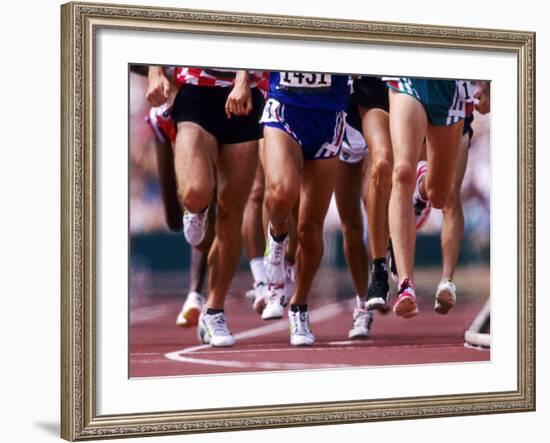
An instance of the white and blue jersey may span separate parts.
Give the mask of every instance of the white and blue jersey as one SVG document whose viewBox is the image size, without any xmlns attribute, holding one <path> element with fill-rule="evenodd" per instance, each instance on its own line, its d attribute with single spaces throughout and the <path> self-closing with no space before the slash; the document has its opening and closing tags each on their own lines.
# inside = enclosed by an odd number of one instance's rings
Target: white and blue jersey
<svg viewBox="0 0 550 443">
<path fill-rule="evenodd" d="M 295 139 L 302 148 L 304 159 L 308 160 L 330 158 L 337 156 L 340 150 L 344 133 L 345 113 L 349 96 L 348 83 L 348 76 L 319 73 L 285 72 L 271 72 L 269 95 L 261 120 L 264 125 L 281 129 Z"/>
<path fill-rule="evenodd" d="M 287 72 L 271 72 L 269 84 L 269 97 L 274 99 L 283 104 L 318 110 L 323 110 L 337 112 L 343 111 L 347 108 L 349 92 L 348 85 L 348 76 L 322 73 Z"/>
</svg>

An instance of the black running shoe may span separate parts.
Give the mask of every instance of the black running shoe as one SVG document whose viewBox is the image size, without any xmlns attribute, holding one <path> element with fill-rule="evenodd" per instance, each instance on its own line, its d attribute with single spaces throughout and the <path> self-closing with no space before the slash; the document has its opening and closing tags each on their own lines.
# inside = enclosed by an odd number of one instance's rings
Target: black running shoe
<svg viewBox="0 0 550 443">
<path fill-rule="evenodd" d="M 385 279 L 384 276 L 377 276 L 373 273 L 373 278 L 368 288 L 367 295 L 367 300 L 365 304 L 366 308 L 377 310 L 384 313 L 389 310 L 389 286 L 387 278 L 387 273 L 385 273 Z"/>
</svg>

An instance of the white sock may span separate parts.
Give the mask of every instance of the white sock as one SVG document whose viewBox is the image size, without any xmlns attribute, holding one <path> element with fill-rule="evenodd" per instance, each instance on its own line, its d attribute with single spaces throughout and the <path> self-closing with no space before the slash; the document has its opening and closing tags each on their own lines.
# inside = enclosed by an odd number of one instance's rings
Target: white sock
<svg viewBox="0 0 550 443">
<path fill-rule="evenodd" d="M 250 267 L 255 283 L 263 282 L 267 282 L 267 277 L 265 272 L 264 263 L 264 257 L 256 257 L 249 261 Z"/>
</svg>

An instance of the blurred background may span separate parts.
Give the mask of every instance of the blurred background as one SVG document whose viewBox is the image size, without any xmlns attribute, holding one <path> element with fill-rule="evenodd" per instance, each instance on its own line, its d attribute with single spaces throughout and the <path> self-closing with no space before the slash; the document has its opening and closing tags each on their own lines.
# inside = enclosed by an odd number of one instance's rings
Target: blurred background
<svg viewBox="0 0 550 443">
<path fill-rule="evenodd" d="M 153 133 L 146 120 L 150 108 L 145 99 L 147 77 L 131 72 L 130 77 L 130 228 L 131 250 L 130 263 L 134 275 L 149 271 L 168 271 L 187 270 L 189 263 L 189 247 L 181 233 L 171 233 L 166 225 L 159 186 Z M 459 267 L 485 267 L 489 265 L 490 227 L 490 114 L 483 116 L 476 112 L 473 124 L 474 134 L 469 154 L 469 161 L 462 189 L 465 223 L 465 234 L 459 261 Z M 442 218 L 440 210 L 433 210 L 429 221 L 418 233 L 415 264 L 419 267 L 441 266 L 441 256 L 439 234 Z M 333 201 L 327 216 L 325 227 L 325 255 L 322 265 L 333 267 L 345 267 L 339 218 Z M 243 253 L 242 267 L 247 269 L 247 263 Z"/>
</svg>

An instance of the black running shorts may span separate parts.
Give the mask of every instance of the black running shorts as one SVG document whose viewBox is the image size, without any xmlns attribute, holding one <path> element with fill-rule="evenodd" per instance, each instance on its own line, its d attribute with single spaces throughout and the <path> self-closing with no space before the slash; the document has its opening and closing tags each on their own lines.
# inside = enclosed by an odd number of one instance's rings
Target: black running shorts
<svg viewBox="0 0 550 443">
<path fill-rule="evenodd" d="M 353 80 L 353 92 L 350 98 L 350 104 L 363 107 L 367 109 L 381 109 L 389 113 L 389 96 L 388 89 L 385 82 L 378 77 L 363 76 Z"/>
<path fill-rule="evenodd" d="M 174 102 L 171 115 L 176 125 L 180 122 L 193 122 L 200 126 L 214 136 L 220 145 L 240 143 L 259 139 L 263 137 L 261 125 L 259 123 L 264 104 L 264 98 L 257 88 L 252 88 L 252 96 L 253 110 L 246 116 L 237 116 L 227 117 L 225 111 L 226 99 L 233 88 L 227 87 L 210 87 L 185 84 L 180 88 Z"/>
</svg>

